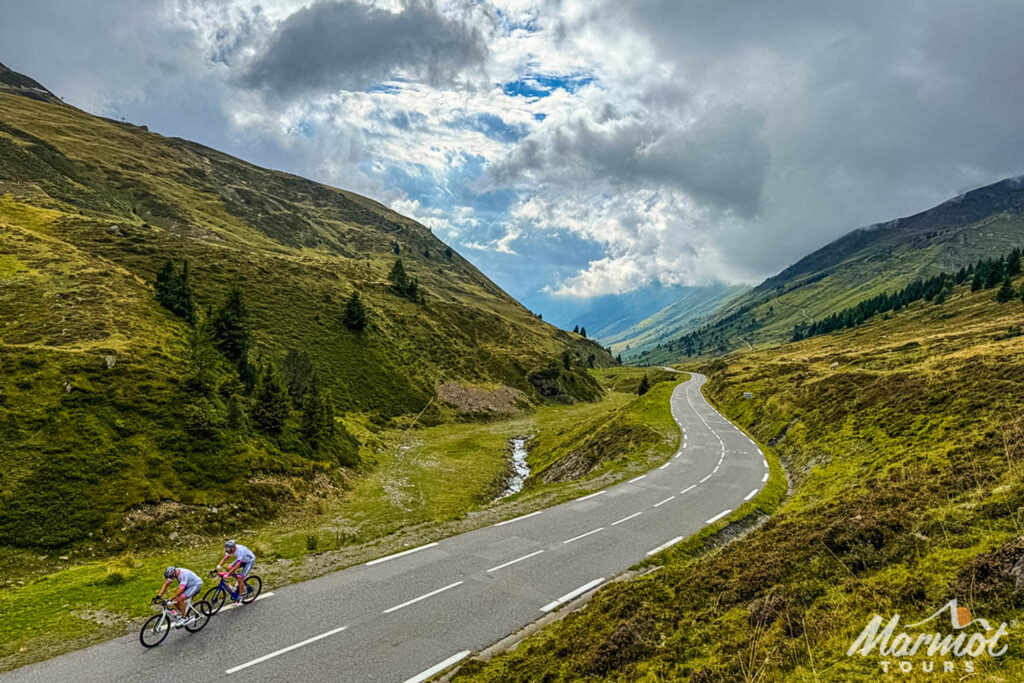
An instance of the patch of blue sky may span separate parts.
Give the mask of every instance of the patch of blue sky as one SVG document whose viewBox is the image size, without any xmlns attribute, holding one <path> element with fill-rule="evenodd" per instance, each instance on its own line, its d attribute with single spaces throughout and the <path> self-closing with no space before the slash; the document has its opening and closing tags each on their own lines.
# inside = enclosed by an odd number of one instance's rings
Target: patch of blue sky
<svg viewBox="0 0 1024 683">
<path fill-rule="evenodd" d="M 402 82 L 387 82 L 385 83 L 376 83 L 367 88 L 367 92 L 390 94 L 399 94 L 402 90 Z"/>
<path fill-rule="evenodd" d="M 452 129 L 461 130 L 470 129 L 481 133 L 489 138 L 500 142 L 509 143 L 515 142 L 526 136 L 528 131 L 524 125 L 510 125 L 497 115 L 486 113 L 477 114 L 460 116 L 447 120 L 444 125 Z"/>
<path fill-rule="evenodd" d="M 509 245 L 515 251 L 514 255 L 497 252 L 493 250 L 460 249 L 461 254 L 484 272 L 488 273 L 488 277 L 520 301 L 530 310 L 542 312 L 551 307 L 551 295 L 543 291 L 544 284 L 557 282 L 587 266 L 590 261 L 602 258 L 605 254 L 599 244 L 565 231 L 535 231 L 527 230 Z M 482 223 L 474 235 L 466 238 L 466 242 L 484 244 L 503 237 L 507 230 L 503 223 Z"/>
<path fill-rule="evenodd" d="M 308 138 L 314 137 L 315 131 L 312 121 L 300 120 L 293 127 L 294 132 L 303 137 Z"/>
<path fill-rule="evenodd" d="M 549 96 L 553 92 L 560 89 L 573 93 L 586 85 L 596 82 L 596 78 L 590 74 L 576 73 L 577 74 L 556 75 L 534 74 L 502 84 L 502 91 L 509 96 L 523 96 L 529 98 L 541 98 Z"/>
</svg>

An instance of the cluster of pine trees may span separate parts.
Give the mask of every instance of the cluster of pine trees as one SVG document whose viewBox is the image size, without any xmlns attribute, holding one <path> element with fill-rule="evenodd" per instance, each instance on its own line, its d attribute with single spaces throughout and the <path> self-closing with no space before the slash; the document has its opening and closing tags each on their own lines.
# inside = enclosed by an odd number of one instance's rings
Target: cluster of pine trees
<svg viewBox="0 0 1024 683">
<path fill-rule="evenodd" d="M 397 295 L 414 302 L 422 302 L 422 297 L 420 296 L 418 280 L 408 275 L 403 263 L 402 259 L 398 258 L 389 274 L 389 280 L 393 292 Z"/>
<path fill-rule="evenodd" d="M 335 419 L 335 406 L 329 391 L 323 387 L 309 354 L 289 349 L 280 370 L 275 363 L 258 358 L 255 363 L 250 360 L 252 339 L 250 315 L 240 288 L 233 287 L 219 306 L 202 311 L 196 306 L 187 261 L 179 269 L 169 260 L 159 273 L 155 288 L 158 302 L 191 324 L 186 340 L 184 389 L 189 398 L 183 409 L 186 431 L 195 439 L 215 442 L 224 428 L 244 432 L 252 428 L 270 437 L 281 437 L 292 422 L 298 425 L 293 431 L 301 438 L 302 447 L 317 455 L 334 455 L 342 465 L 354 464 L 358 443 Z M 367 325 L 369 314 L 355 291 L 345 304 L 341 321 L 350 329 L 360 331 Z M 229 364 L 235 372 L 224 373 Z M 298 412 L 298 420 L 292 420 L 293 412 Z"/>
<path fill-rule="evenodd" d="M 190 324 L 195 324 L 196 306 L 192 287 L 188 261 L 183 262 L 179 270 L 171 260 L 167 260 L 162 268 L 157 274 L 155 284 L 155 292 L 157 300 L 161 305 L 184 319 Z"/>
<path fill-rule="evenodd" d="M 808 323 L 800 323 L 794 327 L 792 340 L 796 341 L 859 325 L 878 314 L 898 311 L 914 302 L 922 300 L 943 304 L 955 286 L 970 282 L 972 291 L 1000 287 L 996 297 L 1001 304 L 1019 296 L 1024 297 L 1024 286 L 1019 294 L 1013 288 L 1011 278 L 1021 273 L 1022 249 L 1014 248 L 1010 253 L 994 259 L 981 259 L 975 264 L 962 268 L 956 273 L 942 273 L 926 279 L 916 279 L 899 291 L 878 295 L 827 317 Z"/>
</svg>

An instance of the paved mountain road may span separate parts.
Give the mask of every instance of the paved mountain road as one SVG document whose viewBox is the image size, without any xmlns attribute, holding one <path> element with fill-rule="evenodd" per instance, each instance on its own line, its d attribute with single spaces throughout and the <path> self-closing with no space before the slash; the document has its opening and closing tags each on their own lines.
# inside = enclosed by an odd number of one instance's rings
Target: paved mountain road
<svg viewBox="0 0 1024 683">
<path fill-rule="evenodd" d="M 548 509 L 281 589 L 251 606 L 222 612 L 197 636 L 174 630 L 159 648 L 144 650 L 134 634 L 20 669 L 0 677 L 1 681 L 203 681 L 224 676 L 252 681 L 371 681 L 398 682 L 424 680 L 433 670 L 491 644 L 620 573 L 653 552 L 689 536 L 747 501 L 765 485 L 769 469 L 757 447 L 705 401 L 699 389 L 706 379 L 696 373 L 672 393 L 672 411 L 684 434 L 680 449 L 663 465 L 635 479 Z"/>
</svg>

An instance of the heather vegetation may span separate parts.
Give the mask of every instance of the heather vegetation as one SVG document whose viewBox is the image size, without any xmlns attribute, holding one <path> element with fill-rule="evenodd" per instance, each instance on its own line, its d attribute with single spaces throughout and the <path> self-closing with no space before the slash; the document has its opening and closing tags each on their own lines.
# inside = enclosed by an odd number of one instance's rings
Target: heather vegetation
<svg viewBox="0 0 1024 683">
<path fill-rule="evenodd" d="M 952 598 L 995 626 L 1024 618 L 1019 595 L 1024 443 L 1024 338 L 1018 334 L 1022 312 L 1018 304 L 999 304 L 990 288 L 973 291 L 965 279 L 940 306 L 921 300 L 852 328 L 769 349 L 732 354 L 703 364 L 709 398 L 786 466 L 792 491 L 768 520 L 738 540 L 722 544 L 744 526 L 740 522 L 662 554 L 660 571 L 603 589 L 582 609 L 488 663 L 466 663 L 455 680 L 635 681 L 640 680 L 931 680 L 916 661 L 914 672 L 882 674 L 878 658 L 847 657 L 847 649 L 874 614 L 902 614 L 907 621 L 925 618 Z M 1012 643 L 1005 656 L 976 658 L 976 678 L 1017 681 L 1024 673 L 1024 655 Z M 968 675 L 959 659 L 952 678 Z M 1018 276 L 1010 283 L 1018 289 L 1024 280 Z"/>
</svg>

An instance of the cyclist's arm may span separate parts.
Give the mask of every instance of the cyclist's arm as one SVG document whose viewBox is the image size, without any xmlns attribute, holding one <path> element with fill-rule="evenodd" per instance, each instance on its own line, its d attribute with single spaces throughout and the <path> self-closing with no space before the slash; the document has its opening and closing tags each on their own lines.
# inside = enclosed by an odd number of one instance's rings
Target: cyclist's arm
<svg viewBox="0 0 1024 683">
<path fill-rule="evenodd" d="M 170 600 L 174 600 L 181 596 L 185 591 L 186 587 L 184 583 L 179 583 L 178 588 L 174 592 Z"/>
<path fill-rule="evenodd" d="M 236 559 L 228 568 L 227 570 L 229 573 L 234 571 L 236 569 L 242 564 Z"/>
<path fill-rule="evenodd" d="M 220 569 L 225 561 L 232 555 L 229 554 L 225 554 L 220 562 L 218 563 L 217 568 Z"/>
<path fill-rule="evenodd" d="M 171 583 L 171 579 L 167 579 L 157 595 L 158 597 L 162 597 L 167 588 L 170 584 Z"/>
</svg>

